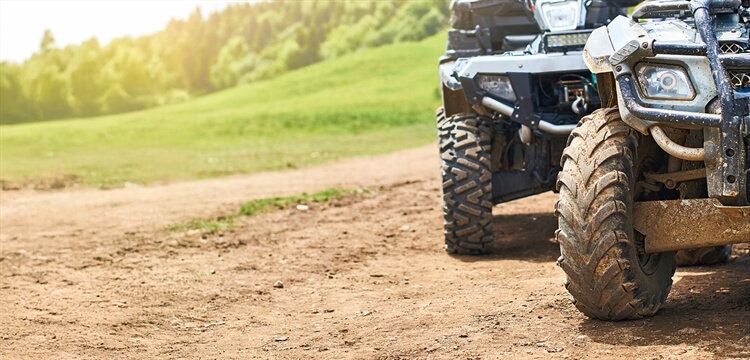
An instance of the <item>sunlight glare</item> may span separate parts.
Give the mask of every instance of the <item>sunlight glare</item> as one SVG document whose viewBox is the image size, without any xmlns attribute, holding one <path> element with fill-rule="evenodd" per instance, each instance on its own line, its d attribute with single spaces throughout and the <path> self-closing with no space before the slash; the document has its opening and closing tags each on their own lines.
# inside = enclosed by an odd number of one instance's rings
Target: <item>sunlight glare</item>
<svg viewBox="0 0 750 360">
<path fill-rule="evenodd" d="M 164 0 L 140 1 L 122 1 L 118 0 L 100 1 L 60 0 L 56 1 L 42 0 L 1 0 L 0 5 L 0 60 L 20 62 L 29 57 L 33 52 L 37 51 L 45 29 L 50 29 L 59 47 L 79 43 L 95 36 L 103 46 L 116 37 L 146 35 L 163 29 L 171 18 L 187 19 L 196 7 L 200 7 L 202 16 L 206 18 L 209 14 L 223 9 L 231 3 L 245 3 L 254 1 Z"/>
</svg>

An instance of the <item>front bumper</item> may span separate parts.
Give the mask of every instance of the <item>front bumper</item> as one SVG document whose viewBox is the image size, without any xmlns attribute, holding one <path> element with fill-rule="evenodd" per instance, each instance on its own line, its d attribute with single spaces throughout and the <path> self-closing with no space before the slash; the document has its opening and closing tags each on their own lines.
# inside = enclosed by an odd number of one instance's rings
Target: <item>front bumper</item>
<svg viewBox="0 0 750 360">
<path fill-rule="evenodd" d="M 543 120 L 536 112 L 533 96 L 533 89 L 535 85 L 532 81 L 533 75 L 560 74 L 583 72 L 589 73 L 580 51 L 576 52 L 540 54 L 514 53 L 508 53 L 501 55 L 492 55 L 458 59 L 455 63 L 442 64 L 440 70 L 442 82 L 445 87 L 452 90 L 462 90 L 468 103 L 475 105 L 484 105 L 502 114 L 511 120 L 534 129 L 538 128 L 545 132 L 558 135 L 567 135 L 571 129 L 568 125 L 556 125 Z M 493 96 L 479 87 L 476 80 L 479 75 L 503 75 L 509 78 L 517 100 L 513 102 Z"/>
<path fill-rule="evenodd" d="M 695 12 L 697 30 L 687 27 L 684 22 L 677 20 L 654 23 L 638 23 L 623 17 L 616 18 L 605 30 L 596 30 L 584 51 L 586 61 L 594 72 L 600 73 L 609 70 L 615 75 L 622 120 L 637 130 L 648 135 L 651 127 L 661 125 L 692 129 L 704 129 L 704 146 L 709 197 L 716 198 L 726 205 L 741 205 L 747 203 L 746 139 L 750 134 L 750 98 L 741 92 L 733 90 L 728 74 L 735 71 L 747 71 L 750 67 L 750 57 L 746 54 L 721 54 L 720 47 L 707 10 Z M 633 69 L 641 62 L 652 64 L 678 65 L 686 69 L 697 93 L 695 97 L 688 101 L 646 99 L 636 81 Z M 708 110 L 714 102 L 719 105 L 722 111 Z"/>
</svg>

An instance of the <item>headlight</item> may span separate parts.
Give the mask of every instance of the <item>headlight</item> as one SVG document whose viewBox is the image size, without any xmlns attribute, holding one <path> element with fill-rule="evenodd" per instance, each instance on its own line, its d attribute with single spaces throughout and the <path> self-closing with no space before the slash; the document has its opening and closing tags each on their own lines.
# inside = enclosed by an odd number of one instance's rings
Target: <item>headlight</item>
<svg viewBox="0 0 750 360">
<path fill-rule="evenodd" d="M 582 5 L 579 1 L 555 0 L 537 0 L 534 9 L 534 14 L 537 22 L 543 29 L 551 31 L 556 31 L 575 30 L 580 24 L 582 17 Z"/>
<path fill-rule="evenodd" d="M 679 66 L 665 65 L 638 64 L 635 68 L 639 85 L 645 97 L 655 99 L 682 100 L 692 100 L 696 94 L 686 70 Z"/>
<path fill-rule="evenodd" d="M 544 35 L 545 46 L 547 49 L 554 50 L 570 48 L 583 47 L 591 33 L 591 30 L 581 30 L 583 31 L 578 31 L 566 33 L 549 33 Z"/>
<path fill-rule="evenodd" d="M 509 101 L 514 102 L 516 101 L 516 97 L 508 77 L 499 75 L 480 75 L 476 78 L 479 88 L 498 98 Z"/>
</svg>

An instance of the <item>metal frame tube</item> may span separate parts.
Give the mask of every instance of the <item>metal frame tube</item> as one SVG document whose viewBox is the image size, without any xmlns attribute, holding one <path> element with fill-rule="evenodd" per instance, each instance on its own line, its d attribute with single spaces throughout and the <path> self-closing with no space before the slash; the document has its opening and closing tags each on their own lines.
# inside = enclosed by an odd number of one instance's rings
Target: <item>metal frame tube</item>
<svg viewBox="0 0 750 360">
<path fill-rule="evenodd" d="M 643 120 L 690 125 L 705 127 L 720 127 L 722 122 L 722 116 L 714 114 L 696 113 L 692 112 L 651 108 L 646 107 L 637 96 L 634 81 L 631 75 L 623 75 L 618 78 L 618 83 L 620 87 L 622 97 L 627 110 L 635 116 Z"/>
<path fill-rule="evenodd" d="M 697 56 L 701 56 L 705 55 L 706 51 L 706 46 L 701 44 L 679 43 L 674 43 L 658 41 L 654 41 L 652 46 L 654 54 L 677 55 Z"/>
<path fill-rule="evenodd" d="M 723 65 L 728 68 L 739 69 L 743 69 L 750 68 L 750 57 L 746 54 L 722 54 L 718 57 Z"/>
<path fill-rule="evenodd" d="M 557 125 L 541 120 L 538 125 L 538 129 L 546 133 L 554 135 L 569 135 L 577 125 L 573 124 Z M 485 106 L 500 113 L 505 116 L 511 118 L 515 109 L 512 107 L 489 97 L 484 97 L 480 103 Z M 523 141 L 523 135 L 519 134 Z M 530 143 L 530 132 L 528 132 L 529 138 Z"/>
<path fill-rule="evenodd" d="M 725 120 L 729 120 L 734 115 L 733 102 L 733 90 L 730 84 L 727 70 L 723 67 L 719 58 L 721 53 L 717 37 L 714 31 L 709 11 L 712 4 L 712 0 L 692 0 L 690 4 L 695 22 L 695 26 L 702 40 L 706 45 L 706 54 L 710 65 L 720 101 L 722 112 L 722 116 Z"/>
<path fill-rule="evenodd" d="M 672 55 L 695 56 L 707 56 L 707 49 L 706 45 L 700 44 L 688 44 L 654 41 L 652 47 L 655 55 Z M 731 68 L 737 68 L 742 69 L 750 67 L 750 58 L 745 54 L 723 54 L 723 53 L 718 56 L 720 62 L 724 67 Z"/>
<path fill-rule="evenodd" d="M 483 97 L 481 103 L 485 106 L 490 108 L 500 113 L 505 116 L 510 118 L 514 112 L 514 108 L 501 102 L 496 100 L 489 97 Z"/>
<path fill-rule="evenodd" d="M 577 126 L 577 124 L 573 124 L 557 125 L 544 121 L 540 121 L 538 127 L 541 131 L 552 134 L 557 135 L 569 135 Z"/>
<path fill-rule="evenodd" d="M 519 137 L 524 144 L 529 145 L 531 144 L 532 134 L 532 130 L 529 126 L 525 125 L 521 125 L 521 127 L 518 132 Z"/>
<path fill-rule="evenodd" d="M 734 156 L 735 153 L 741 152 L 744 145 L 741 132 L 742 119 L 740 118 L 741 110 L 735 106 L 734 92 L 730 82 L 727 69 L 722 65 L 720 48 L 711 17 L 710 10 L 713 5 L 719 8 L 739 6 L 739 0 L 692 0 L 690 4 L 695 22 L 695 26 L 702 40 L 706 45 L 706 55 L 708 59 L 717 91 L 721 109 L 720 135 L 717 140 L 718 151 L 712 154 L 708 154 L 712 161 L 718 161 L 722 165 L 717 167 L 713 174 L 708 173 L 708 193 L 710 197 L 720 198 L 725 205 L 738 205 L 747 203 L 745 183 L 747 176 L 743 156 Z"/>
<path fill-rule="evenodd" d="M 683 146 L 674 142 L 669 138 L 661 127 L 657 126 L 649 128 L 651 134 L 657 144 L 667 153 L 679 159 L 691 161 L 704 161 L 705 157 L 705 152 L 704 148 L 692 148 Z"/>
<path fill-rule="evenodd" d="M 662 18 L 675 16 L 681 12 L 690 10 L 689 3 L 682 1 L 662 1 L 658 2 L 645 2 L 636 8 L 632 16 L 635 20 L 649 18 Z"/>
</svg>

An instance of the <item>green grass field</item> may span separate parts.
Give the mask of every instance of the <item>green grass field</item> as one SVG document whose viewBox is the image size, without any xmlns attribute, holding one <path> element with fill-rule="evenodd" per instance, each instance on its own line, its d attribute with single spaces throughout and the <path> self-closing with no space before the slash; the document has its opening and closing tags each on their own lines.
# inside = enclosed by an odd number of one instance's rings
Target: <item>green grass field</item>
<svg viewBox="0 0 750 360">
<path fill-rule="evenodd" d="M 361 52 L 291 72 L 275 79 L 239 87 L 202 97 L 177 105 L 124 114 L 103 117 L 0 126 L 0 180 L 21 182 L 74 174 L 84 185 L 104 188 L 120 186 L 126 182 L 143 183 L 165 182 L 300 167 L 341 158 L 382 153 L 434 142 L 433 114 L 440 101 L 436 65 L 444 46 L 444 36 L 440 35 L 415 43 L 404 43 Z"/>
</svg>

